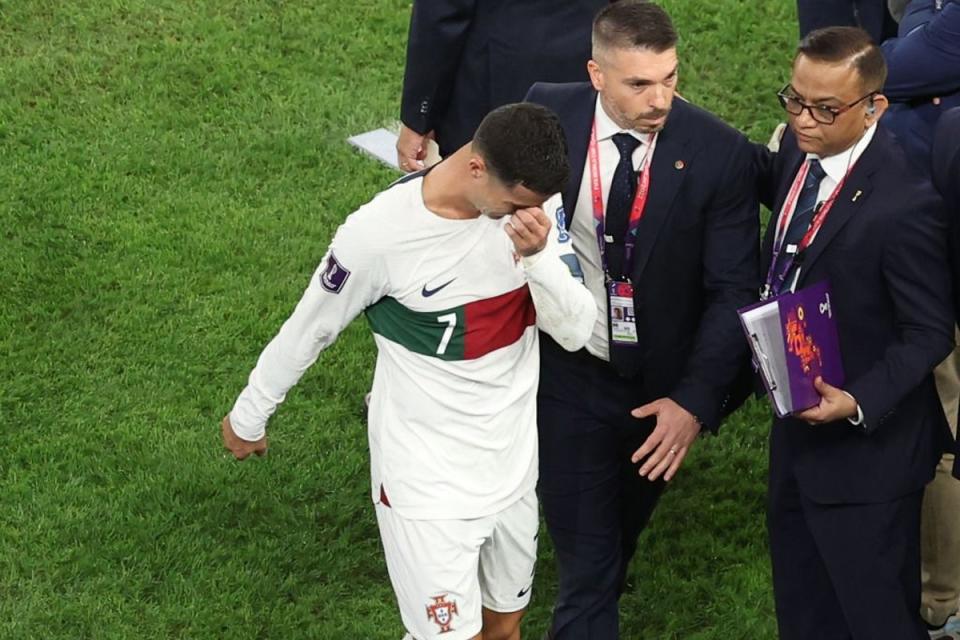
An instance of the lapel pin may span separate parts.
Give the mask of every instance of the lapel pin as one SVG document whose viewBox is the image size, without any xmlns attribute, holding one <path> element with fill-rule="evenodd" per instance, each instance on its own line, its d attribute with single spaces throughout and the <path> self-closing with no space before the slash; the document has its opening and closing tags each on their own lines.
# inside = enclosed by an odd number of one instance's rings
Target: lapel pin
<svg viewBox="0 0 960 640">
<path fill-rule="evenodd" d="M 854 195 L 851 201 L 856 202 L 858 198 L 862 195 L 863 192 L 861 190 L 857 190 Z"/>
<path fill-rule="evenodd" d="M 685 167 L 685 163 L 681 160 L 677 160 L 674 164 L 675 169 L 677 170 L 681 170 Z"/>
</svg>

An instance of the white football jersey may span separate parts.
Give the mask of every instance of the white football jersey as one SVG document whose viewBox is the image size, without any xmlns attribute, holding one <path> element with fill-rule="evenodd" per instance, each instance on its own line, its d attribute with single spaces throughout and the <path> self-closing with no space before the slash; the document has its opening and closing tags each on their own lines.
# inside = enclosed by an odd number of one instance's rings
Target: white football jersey
<svg viewBox="0 0 960 640">
<path fill-rule="evenodd" d="M 368 419 L 373 500 L 386 500 L 401 516 L 412 519 L 473 518 L 493 514 L 514 503 L 536 484 L 537 475 L 536 395 L 539 369 L 538 326 L 570 350 L 582 347 L 591 333 L 596 311 L 592 296 L 573 275 L 579 271 L 563 221 L 559 194 L 543 207 L 554 222 L 547 247 L 535 256 L 520 259 L 504 229 L 510 218 L 444 219 L 425 208 L 421 192 L 421 175 L 393 185 L 348 217 L 337 233 L 295 311 L 265 349 L 230 415 L 236 433 L 253 441 L 263 436 L 266 421 L 301 375 L 354 317 L 365 310 L 378 350 Z"/>
</svg>

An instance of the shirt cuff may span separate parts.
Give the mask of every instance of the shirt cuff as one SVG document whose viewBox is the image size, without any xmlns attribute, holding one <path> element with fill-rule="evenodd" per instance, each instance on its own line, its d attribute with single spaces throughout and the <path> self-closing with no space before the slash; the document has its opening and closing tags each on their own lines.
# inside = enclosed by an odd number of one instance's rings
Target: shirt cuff
<svg viewBox="0 0 960 640">
<path fill-rule="evenodd" d="M 855 417 L 851 417 L 847 418 L 850 423 L 855 426 L 865 427 L 864 422 L 864 415 L 860 406 L 858 402 L 856 405 L 857 414 Z M 843 393 L 856 402 L 856 400 L 853 395 L 843 390 Z"/>
</svg>

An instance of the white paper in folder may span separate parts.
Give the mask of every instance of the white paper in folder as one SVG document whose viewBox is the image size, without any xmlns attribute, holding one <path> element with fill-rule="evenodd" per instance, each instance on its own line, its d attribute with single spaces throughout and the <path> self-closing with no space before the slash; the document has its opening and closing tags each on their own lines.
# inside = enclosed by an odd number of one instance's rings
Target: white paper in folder
<svg viewBox="0 0 960 640">
<path fill-rule="evenodd" d="M 755 360 L 760 370 L 759 372 L 775 403 L 778 415 L 785 415 L 790 405 L 790 393 L 785 348 L 781 331 L 780 311 L 776 298 L 765 304 L 756 306 L 748 311 L 741 313 L 741 320 L 747 333 Z"/>
</svg>

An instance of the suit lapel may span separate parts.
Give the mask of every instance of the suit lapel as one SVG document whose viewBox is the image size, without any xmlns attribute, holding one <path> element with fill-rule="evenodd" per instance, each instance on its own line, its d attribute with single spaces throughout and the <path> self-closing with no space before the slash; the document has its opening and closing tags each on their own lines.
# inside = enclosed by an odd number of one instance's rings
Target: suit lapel
<svg viewBox="0 0 960 640">
<path fill-rule="evenodd" d="M 659 134 L 650 169 L 651 173 L 650 190 L 643 218 L 638 228 L 637 241 L 632 271 L 634 282 L 639 282 L 650 256 L 658 235 L 669 216 L 672 204 L 687 172 L 686 167 L 692 159 L 686 148 L 689 139 L 685 134 L 683 121 L 687 105 L 679 98 L 675 98 L 673 110 L 664 129 Z"/>
<path fill-rule="evenodd" d="M 836 199 L 823 224 L 807 251 L 804 257 L 798 285 L 805 281 L 805 277 L 810 273 L 813 266 L 840 231 L 860 209 L 862 204 L 869 199 L 872 188 L 871 176 L 879 168 L 883 161 L 883 132 L 878 130 L 863 153 L 838 194 Z"/>
</svg>

